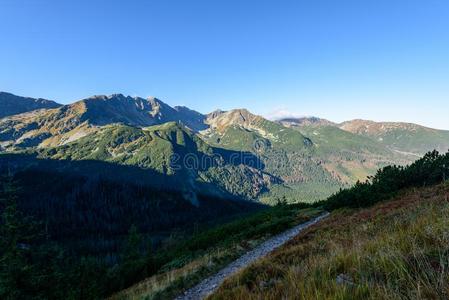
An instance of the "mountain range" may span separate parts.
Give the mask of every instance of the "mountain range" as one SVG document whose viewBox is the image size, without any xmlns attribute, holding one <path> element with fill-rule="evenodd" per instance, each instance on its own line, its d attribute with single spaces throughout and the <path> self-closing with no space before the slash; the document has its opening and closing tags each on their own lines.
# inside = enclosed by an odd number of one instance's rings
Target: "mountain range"
<svg viewBox="0 0 449 300">
<path fill-rule="evenodd" d="M 74 161 L 95 160 L 127 166 L 131 166 L 157 173 L 167 180 L 149 183 L 164 189 L 175 189 L 181 191 L 194 204 L 196 194 L 207 194 L 273 203 L 283 196 L 290 202 L 311 201 L 323 199 L 338 190 L 374 174 L 378 168 L 392 164 L 407 164 L 428 151 L 435 149 L 442 151 L 449 149 L 449 131 L 438 130 L 407 123 L 382 123 L 360 120 L 337 123 L 315 117 L 282 119 L 271 121 L 243 109 L 224 111 L 217 110 L 206 115 L 181 106 L 172 107 L 156 98 L 131 97 L 120 94 L 94 96 L 66 105 L 60 105 L 53 101 L 21 97 L 6 93 L 0 93 L 0 152 L 4 154 L 18 153 L 35 155 L 38 159 L 49 159 Z"/>
</svg>

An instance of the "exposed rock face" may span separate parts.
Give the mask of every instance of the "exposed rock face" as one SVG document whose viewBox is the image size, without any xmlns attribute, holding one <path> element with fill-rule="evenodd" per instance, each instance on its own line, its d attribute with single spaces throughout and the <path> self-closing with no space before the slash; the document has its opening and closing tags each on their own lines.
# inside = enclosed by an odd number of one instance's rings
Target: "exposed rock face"
<svg viewBox="0 0 449 300">
<path fill-rule="evenodd" d="M 205 122 L 213 129 L 219 131 L 217 132 L 222 132 L 231 126 L 236 125 L 249 129 L 254 129 L 260 122 L 264 120 L 261 116 L 254 115 L 245 109 L 235 109 L 233 110 L 224 112 L 222 111 L 216 111 L 208 115 Z"/>
<path fill-rule="evenodd" d="M 125 96 L 121 94 L 116 94 L 108 96 L 96 96 L 81 100 L 71 105 L 83 107 L 80 112 L 83 114 L 83 119 L 87 120 L 90 124 L 97 125 L 104 125 L 116 123 L 120 123 L 128 125 L 144 127 L 171 121 L 176 118 L 177 112 L 172 108 L 158 99 L 153 97 L 147 99 L 136 97 Z"/>
</svg>

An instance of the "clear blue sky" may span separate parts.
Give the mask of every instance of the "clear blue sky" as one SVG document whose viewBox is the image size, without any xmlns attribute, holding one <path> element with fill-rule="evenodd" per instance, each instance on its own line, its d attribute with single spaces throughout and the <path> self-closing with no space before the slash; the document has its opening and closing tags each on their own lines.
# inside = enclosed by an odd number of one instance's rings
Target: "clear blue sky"
<svg viewBox="0 0 449 300">
<path fill-rule="evenodd" d="M 47 98 L 66 103 L 95 94 L 120 93 L 143 96 L 155 96 L 172 105 L 186 105 L 201 112 L 208 112 L 217 108 L 227 109 L 243 107 L 261 115 L 314 115 L 338 121 L 356 118 L 414 122 L 449 130 L 449 1 L 420 0 L 372 0 L 236 1 L 232 0 L 178 1 L 118 1 L 0 0 L 0 90 L 22 95 Z"/>
</svg>

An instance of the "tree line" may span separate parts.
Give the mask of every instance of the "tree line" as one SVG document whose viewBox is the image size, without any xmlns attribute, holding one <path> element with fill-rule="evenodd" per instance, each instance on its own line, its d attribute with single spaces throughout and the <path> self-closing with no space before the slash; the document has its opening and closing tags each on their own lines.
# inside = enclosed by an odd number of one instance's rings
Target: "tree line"
<svg viewBox="0 0 449 300">
<path fill-rule="evenodd" d="M 396 166 L 398 165 L 387 166 L 377 171 L 375 175 L 371 176 L 364 182 L 358 182 L 350 188 L 346 189 L 342 189 L 325 200 L 315 203 L 314 206 L 321 207 L 330 210 L 346 207 L 366 207 L 374 204 L 380 201 L 388 199 L 394 196 L 401 190 L 406 188 L 427 186 L 436 184 L 446 180 L 449 173 L 449 152 L 442 154 L 435 150 L 424 155 L 424 156 L 408 166 Z"/>
</svg>

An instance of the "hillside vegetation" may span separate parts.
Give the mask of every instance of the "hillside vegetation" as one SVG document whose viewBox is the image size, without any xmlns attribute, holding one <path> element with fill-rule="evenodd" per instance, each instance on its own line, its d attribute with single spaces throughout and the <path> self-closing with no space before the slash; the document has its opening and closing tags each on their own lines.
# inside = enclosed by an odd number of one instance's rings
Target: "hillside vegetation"
<svg viewBox="0 0 449 300">
<path fill-rule="evenodd" d="M 226 282 L 208 299 L 374 299 L 447 299 L 449 295 L 449 221 L 447 217 L 449 213 L 449 183 L 425 188 L 414 188 L 400 192 L 395 198 L 365 209 L 345 209 L 336 211 L 326 220 L 299 235 L 291 242 L 277 250 L 268 257 L 254 264 Z"/>
</svg>

